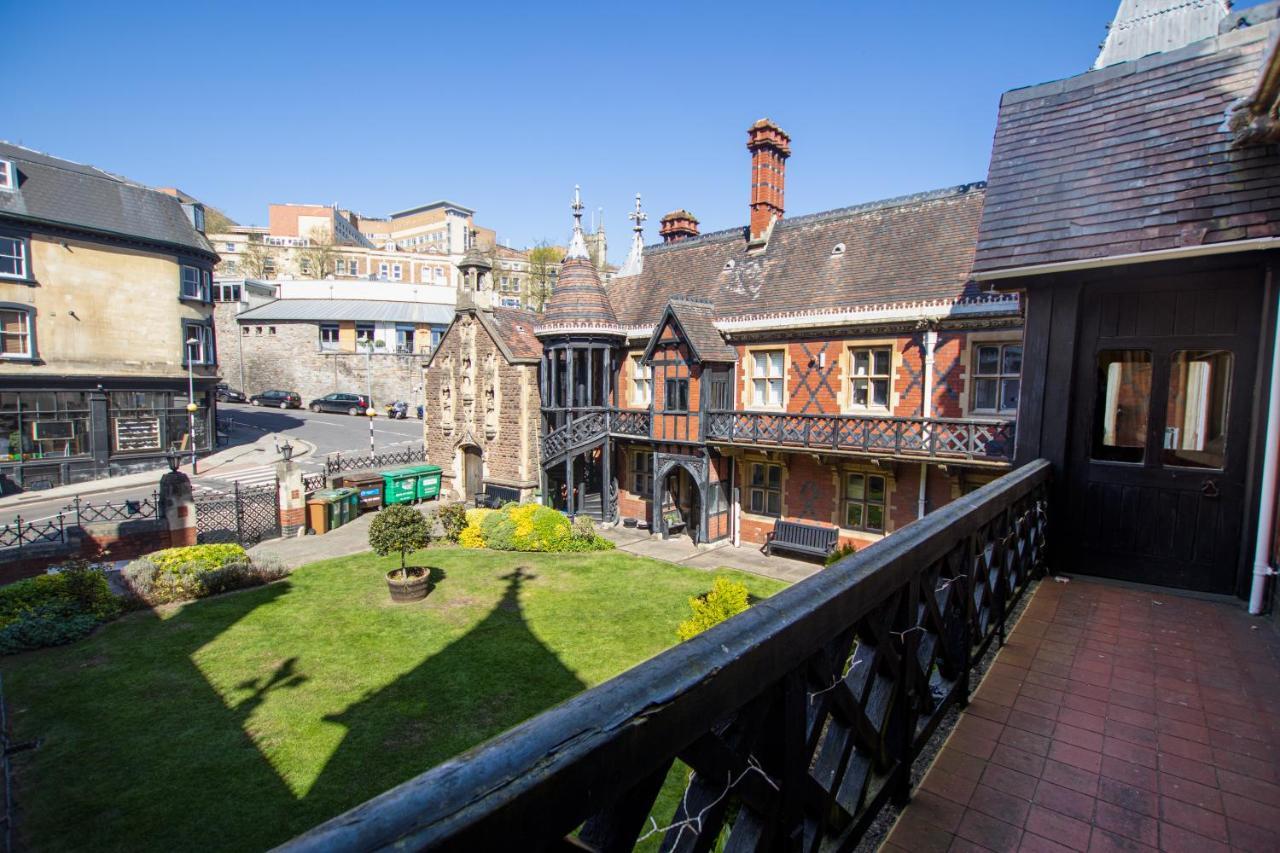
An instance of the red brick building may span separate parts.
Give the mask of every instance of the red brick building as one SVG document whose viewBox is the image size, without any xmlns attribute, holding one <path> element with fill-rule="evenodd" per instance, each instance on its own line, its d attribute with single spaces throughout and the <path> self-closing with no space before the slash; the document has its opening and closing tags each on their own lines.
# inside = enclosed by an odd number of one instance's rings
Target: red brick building
<svg viewBox="0 0 1280 853">
<path fill-rule="evenodd" d="M 1012 454 L 1023 342 L 1018 297 L 982 292 L 970 277 L 986 185 L 967 185 L 788 219 L 784 218 L 785 165 L 791 140 L 776 124 L 764 119 L 750 128 L 750 225 L 701 235 L 696 217 L 684 209 L 663 217 L 663 243 L 644 248 L 638 210 L 634 253 L 606 290 L 585 256 L 579 223 L 555 293 L 541 320 L 544 494 L 559 508 L 608 520 L 635 518 L 664 533 L 685 532 L 697 540 L 763 542 L 779 518 L 839 528 L 842 540 L 873 541 L 1006 470 Z"/>
</svg>

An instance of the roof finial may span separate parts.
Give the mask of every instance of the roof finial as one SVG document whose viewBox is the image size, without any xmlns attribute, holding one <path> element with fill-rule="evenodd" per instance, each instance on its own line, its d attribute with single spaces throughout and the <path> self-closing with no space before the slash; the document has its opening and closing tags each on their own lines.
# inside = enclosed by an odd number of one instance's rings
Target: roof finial
<svg viewBox="0 0 1280 853">
<path fill-rule="evenodd" d="M 573 212 L 574 222 L 572 238 L 566 255 L 566 259 L 574 258 L 589 259 L 582 230 L 582 212 L 584 208 L 580 196 L 580 187 L 575 185 L 574 199 L 571 205 Z"/>
<path fill-rule="evenodd" d="M 642 271 L 644 242 L 643 237 L 643 224 L 647 217 L 641 207 L 641 194 L 637 193 L 635 197 L 635 210 L 626 217 L 634 221 L 633 230 L 634 234 L 631 248 L 625 261 L 618 273 L 619 277 L 638 274 Z"/>
</svg>

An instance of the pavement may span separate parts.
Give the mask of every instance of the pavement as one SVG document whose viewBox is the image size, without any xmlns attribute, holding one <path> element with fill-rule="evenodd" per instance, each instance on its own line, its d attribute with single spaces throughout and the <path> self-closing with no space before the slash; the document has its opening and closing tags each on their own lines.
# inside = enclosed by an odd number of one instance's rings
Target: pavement
<svg viewBox="0 0 1280 853">
<path fill-rule="evenodd" d="M 622 527 L 602 527 L 599 532 L 624 552 L 711 572 L 729 568 L 794 583 L 822 570 L 819 564 L 779 557 L 767 557 L 752 545 L 735 547 L 730 544 L 696 545 L 683 536 L 665 540 L 648 532 Z M 248 550 L 250 554 L 274 556 L 293 569 L 311 562 L 368 552 L 368 529 L 375 513 L 366 513 L 350 523 L 323 535 L 297 536 L 265 541 Z M 419 508 L 431 518 L 436 504 L 426 504 Z"/>
<path fill-rule="evenodd" d="M 308 535 L 287 537 L 264 541 L 247 550 L 251 556 L 269 555 L 276 558 L 292 569 L 317 561 L 369 552 L 368 529 L 376 513 L 369 512 L 361 515 L 351 522 L 323 535 Z"/>
<path fill-rule="evenodd" d="M 665 540 L 649 531 L 619 526 L 602 528 L 600 534 L 613 542 L 619 550 L 650 558 L 709 571 L 729 568 L 794 583 L 819 572 L 824 567 L 819 563 L 765 555 L 754 543 L 736 547 L 727 542 L 704 545 L 693 544 L 686 536 L 677 536 Z"/>
</svg>

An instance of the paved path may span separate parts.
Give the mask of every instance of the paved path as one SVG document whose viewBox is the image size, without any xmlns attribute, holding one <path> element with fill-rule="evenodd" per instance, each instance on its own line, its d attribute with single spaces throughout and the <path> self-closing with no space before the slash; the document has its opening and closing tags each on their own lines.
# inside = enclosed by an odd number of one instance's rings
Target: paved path
<svg viewBox="0 0 1280 853">
<path fill-rule="evenodd" d="M 601 533 L 621 550 L 647 557 L 711 571 L 723 568 L 737 569 L 793 583 L 822 570 L 822 564 L 786 558 L 765 556 L 756 545 L 733 546 L 727 543 L 708 545 L 695 545 L 687 537 L 679 536 L 666 540 L 647 531 L 622 527 L 601 529 Z"/>
<path fill-rule="evenodd" d="M 1248 617 L 1239 603 L 1209 601 L 1168 592 L 1075 579 L 1066 584 L 1043 581 L 885 845 L 884 851 L 1011 850 L 1277 850 L 1280 846 L 1280 638 L 1272 624 Z"/>
</svg>

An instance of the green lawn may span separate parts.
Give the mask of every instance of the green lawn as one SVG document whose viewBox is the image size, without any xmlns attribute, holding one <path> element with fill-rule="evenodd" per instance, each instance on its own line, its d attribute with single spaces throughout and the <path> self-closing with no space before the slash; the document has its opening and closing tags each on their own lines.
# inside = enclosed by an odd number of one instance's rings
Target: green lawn
<svg viewBox="0 0 1280 853">
<path fill-rule="evenodd" d="M 391 605 L 381 571 L 397 561 L 365 555 L 311 564 L 276 584 L 151 613 L 134 613 L 76 644 L 0 660 L 17 740 L 41 738 L 40 749 L 15 757 L 19 832 L 29 850 L 261 849 L 286 839 L 675 644 L 675 627 L 688 613 L 687 598 L 707 591 L 713 575 L 615 552 L 541 555 L 438 548 L 418 553 L 410 562 L 432 566 L 440 581 L 425 602 Z M 755 576 L 726 572 L 744 581 L 754 596 L 770 596 L 784 584 Z"/>
</svg>

